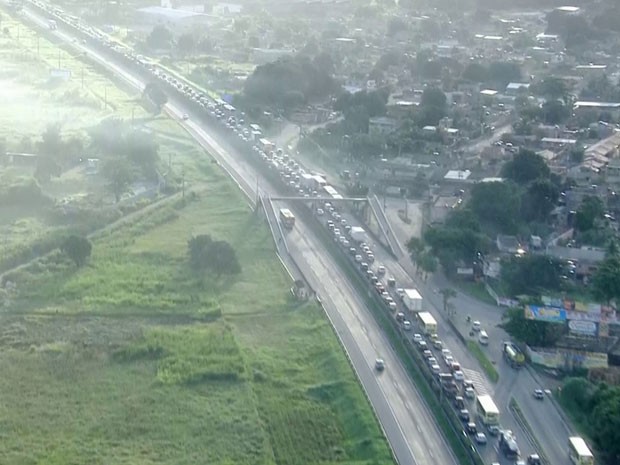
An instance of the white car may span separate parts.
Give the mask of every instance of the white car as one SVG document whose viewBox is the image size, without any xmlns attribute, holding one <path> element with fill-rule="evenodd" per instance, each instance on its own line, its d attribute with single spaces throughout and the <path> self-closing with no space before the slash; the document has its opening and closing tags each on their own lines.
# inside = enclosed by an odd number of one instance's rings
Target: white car
<svg viewBox="0 0 620 465">
<path fill-rule="evenodd" d="M 406 320 L 404 321 L 403 322 L 403 328 L 405 331 L 409 331 L 412 330 L 412 325 L 410 321 Z"/>
<path fill-rule="evenodd" d="M 455 381 L 461 382 L 464 381 L 464 373 L 460 370 L 458 370 L 453 373 L 453 374 Z"/>
<path fill-rule="evenodd" d="M 189 119 L 189 115 L 187 114 L 183 114 L 182 116 L 182 120 L 185 121 L 187 121 Z"/>
<path fill-rule="evenodd" d="M 318 216 L 323 216 L 324 214 L 324 210 L 320 208 L 318 208 L 316 212 Z"/>
<path fill-rule="evenodd" d="M 422 335 L 421 335 L 417 333 L 413 335 L 413 341 L 417 343 L 421 342 L 423 339 Z"/>
<path fill-rule="evenodd" d="M 471 387 L 467 387 L 464 391 L 464 396 L 467 398 L 471 399 L 475 398 L 475 392 L 473 388 Z"/>
<path fill-rule="evenodd" d="M 441 371 L 440 365 L 434 364 L 430 366 L 431 370 L 434 374 L 439 374 Z"/>
<path fill-rule="evenodd" d="M 386 270 L 385 266 L 381 265 L 377 268 L 377 273 L 380 277 L 381 276 L 385 275 L 386 271 Z"/>
<path fill-rule="evenodd" d="M 487 439 L 485 434 L 481 432 L 475 434 L 475 440 L 478 444 L 483 445 L 487 443 Z"/>
<path fill-rule="evenodd" d="M 383 359 L 378 358 L 375 362 L 375 369 L 378 371 L 383 371 L 385 368 L 385 363 Z"/>
<path fill-rule="evenodd" d="M 477 320 L 473 322 L 472 326 L 472 330 L 476 332 L 480 331 L 481 329 L 481 322 Z"/>
</svg>

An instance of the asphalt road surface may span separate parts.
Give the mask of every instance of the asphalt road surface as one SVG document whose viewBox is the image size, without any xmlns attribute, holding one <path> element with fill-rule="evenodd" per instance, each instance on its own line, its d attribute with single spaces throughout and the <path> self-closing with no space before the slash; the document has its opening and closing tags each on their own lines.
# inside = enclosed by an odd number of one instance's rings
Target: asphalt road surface
<svg viewBox="0 0 620 465">
<path fill-rule="evenodd" d="M 344 279 L 330 256 L 322 250 L 322 245 L 299 220 L 296 228 L 287 238 L 289 249 L 317 293 L 321 296 L 323 304 L 341 339 L 382 425 L 396 457 L 400 464 L 435 465 L 456 465 L 456 461 L 437 428 L 433 416 L 421 400 L 413 384 L 375 321 L 348 282 Z M 227 148 L 226 143 L 212 136 L 204 125 L 191 120 L 181 121 L 183 113 L 192 113 L 172 99 L 166 106 L 166 111 L 172 116 L 213 155 L 249 197 L 253 199 L 256 180 L 261 178 L 244 159 Z M 87 46 L 73 41 L 73 36 L 58 30 L 53 33 L 104 66 L 141 92 L 145 84 L 141 80 Z M 47 28 L 47 21 L 25 7 L 24 14 L 43 28 Z M 374 371 L 374 361 L 379 356 L 386 361 L 387 368 L 381 375 Z M 262 193 L 269 194 L 273 191 L 266 181 L 259 186 Z"/>
</svg>

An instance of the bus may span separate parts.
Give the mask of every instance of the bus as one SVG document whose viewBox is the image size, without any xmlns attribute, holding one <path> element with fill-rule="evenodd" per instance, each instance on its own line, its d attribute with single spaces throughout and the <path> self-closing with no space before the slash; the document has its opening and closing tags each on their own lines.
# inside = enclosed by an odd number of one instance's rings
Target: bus
<svg viewBox="0 0 620 465">
<path fill-rule="evenodd" d="M 490 395 L 481 395 L 477 397 L 476 406 L 477 414 L 481 420 L 486 426 L 495 425 L 499 425 L 499 418 L 500 412 Z"/>
<path fill-rule="evenodd" d="M 280 209 L 280 221 L 282 225 L 286 228 L 293 228 L 295 223 L 295 217 L 292 212 L 288 209 L 284 208 L 286 209 Z"/>
<path fill-rule="evenodd" d="M 575 436 L 573 437 L 569 437 L 568 445 L 569 451 L 569 457 L 573 464 L 578 465 L 594 465 L 594 457 L 583 438 Z"/>
<path fill-rule="evenodd" d="M 428 312 L 421 312 L 417 315 L 420 322 L 421 327 L 426 335 L 432 335 L 437 333 L 437 323 L 433 316 Z"/>
</svg>

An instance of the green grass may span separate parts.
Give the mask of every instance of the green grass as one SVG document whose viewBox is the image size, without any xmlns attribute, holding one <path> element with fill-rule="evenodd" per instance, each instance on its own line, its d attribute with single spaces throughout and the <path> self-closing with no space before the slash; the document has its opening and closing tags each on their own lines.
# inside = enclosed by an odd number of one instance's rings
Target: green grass
<svg viewBox="0 0 620 465">
<path fill-rule="evenodd" d="M 499 374 L 495 367 L 492 363 L 488 358 L 480 346 L 476 341 L 468 340 L 467 342 L 467 346 L 470 351 L 478 361 L 484 371 L 489 379 L 495 384 L 499 379 Z"/>
<path fill-rule="evenodd" d="M 496 304 L 495 300 L 489 295 L 485 288 L 484 283 L 458 280 L 454 281 L 456 287 L 465 293 L 485 303 L 495 306 Z"/>
<path fill-rule="evenodd" d="M 203 187 L 193 200 L 168 202 L 124 225 L 97 236 L 89 264 L 78 271 L 60 255 L 53 255 L 12 276 L 19 288 L 4 316 L 0 332 L 3 404 L 2 413 L 6 429 L 0 449 L 0 463 L 99 463 L 103 464 L 206 463 L 226 464 L 393 463 L 387 443 L 323 312 L 314 303 L 299 305 L 289 300 L 290 280 L 276 258 L 264 220 L 248 210 L 238 192 L 223 176 L 213 176 L 213 183 Z M 197 277 L 187 271 L 186 250 L 189 236 L 204 233 L 230 241 L 237 251 L 244 271 L 233 278 Z"/>
</svg>

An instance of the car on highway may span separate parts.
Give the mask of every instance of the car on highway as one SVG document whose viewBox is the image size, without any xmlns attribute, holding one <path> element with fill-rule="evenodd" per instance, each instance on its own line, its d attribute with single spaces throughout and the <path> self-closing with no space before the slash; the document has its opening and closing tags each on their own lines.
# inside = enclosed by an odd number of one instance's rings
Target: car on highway
<svg viewBox="0 0 620 465">
<path fill-rule="evenodd" d="M 386 272 L 386 270 L 385 266 L 381 265 L 377 268 L 377 274 L 380 276 L 384 276 Z"/>
<path fill-rule="evenodd" d="M 495 425 L 490 425 L 487 427 L 487 431 L 489 434 L 490 435 L 494 437 L 499 436 L 501 429 L 499 426 Z"/>
<path fill-rule="evenodd" d="M 479 445 L 483 445 L 487 444 L 487 439 L 485 434 L 481 432 L 477 432 L 475 436 L 475 440 Z"/>
<path fill-rule="evenodd" d="M 459 417 L 462 421 L 467 422 L 471 421 L 470 420 L 470 414 L 468 410 L 466 409 L 461 409 L 459 412 Z"/>
<path fill-rule="evenodd" d="M 430 366 L 431 371 L 435 374 L 439 374 L 441 371 L 441 369 L 439 365 L 435 363 Z"/>
<path fill-rule="evenodd" d="M 527 465 L 541 465 L 542 463 L 539 455 L 537 454 L 532 454 L 528 456 L 527 461 Z"/>
<path fill-rule="evenodd" d="M 481 322 L 477 320 L 473 322 L 472 326 L 472 330 L 476 332 L 480 331 L 481 329 Z"/>
<path fill-rule="evenodd" d="M 464 391 L 464 396 L 469 399 L 474 399 L 476 395 L 475 394 L 475 390 L 471 387 L 467 387 Z"/>
<path fill-rule="evenodd" d="M 453 374 L 455 381 L 460 382 L 464 381 L 464 373 L 460 370 L 458 370 L 453 373 Z"/>
<path fill-rule="evenodd" d="M 423 339 L 422 335 L 418 333 L 415 333 L 413 336 L 413 341 L 416 343 L 418 343 L 422 341 Z"/>
<path fill-rule="evenodd" d="M 477 427 L 475 422 L 471 422 L 471 421 L 467 423 L 466 427 L 466 431 L 468 434 L 475 435 L 477 432 Z"/>
<path fill-rule="evenodd" d="M 544 400 L 544 391 L 540 389 L 536 389 L 533 394 L 535 399 L 540 400 Z"/>
<path fill-rule="evenodd" d="M 319 207 L 316 211 L 317 215 L 319 216 L 323 216 L 324 214 L 324 210 L 320 208 Z"/>
<path fill-rule="evenodd" d="M 385 368 L 385 362 L 383 359 L 379 358 L 375 360 L 375 369 L 378 371 L 383 371 Z"/>
<path fill-rule="evenodd" d="M 185 121 L 187 121 L 189 119 L 189 115 L 187 114 L 183 114 L 182 116 L 182 120 Z"/>
<path fill-rule="evenodd" d="M 406 320 L 404 320 L 402 324 L 404 330 L 407 331 L 411 331 L 412 329 L 412 325 L 410 321 Z"/>
<path fill-rule="evenodd" d="M 438 339 L 436 339 L 433 343 L 434 348 L 438 350 L 442 349 L 443 345 L 442 341 Z"/>
</svg>

